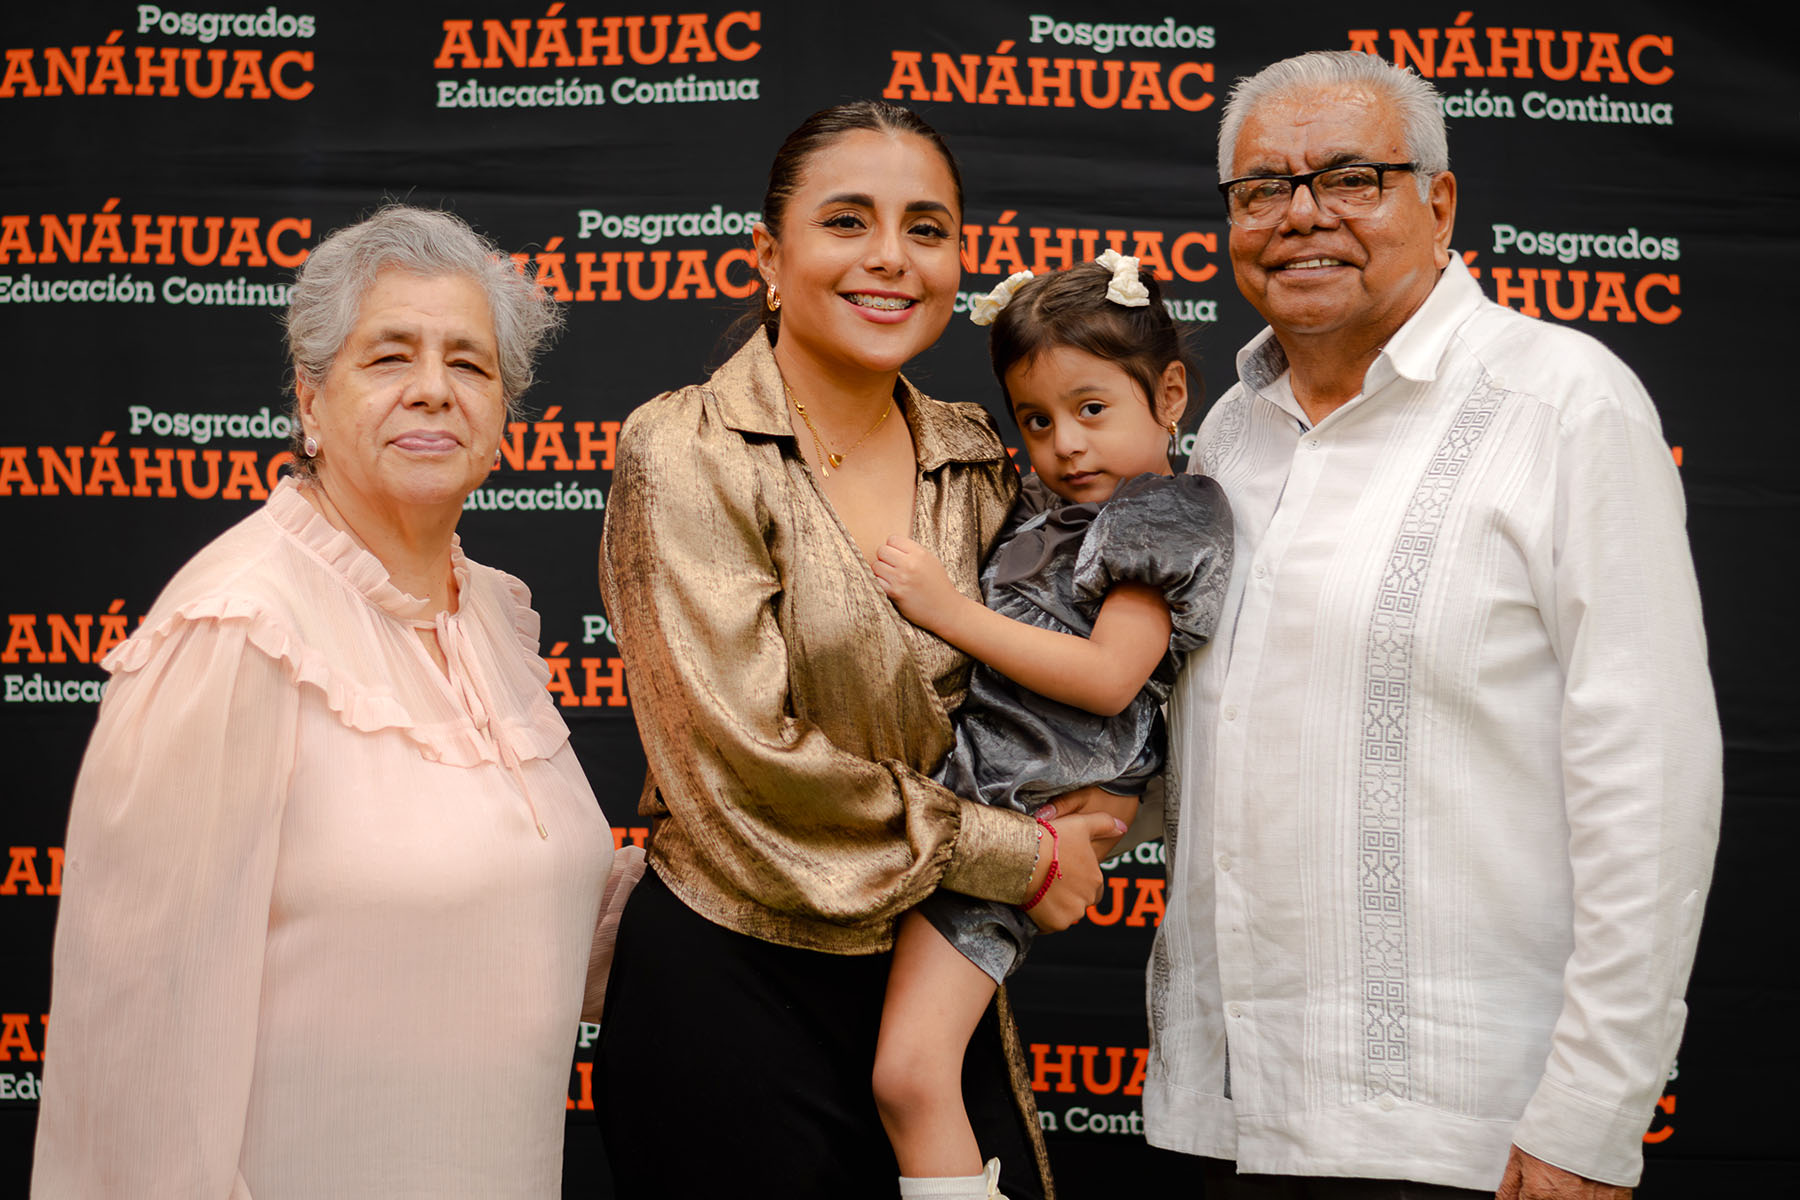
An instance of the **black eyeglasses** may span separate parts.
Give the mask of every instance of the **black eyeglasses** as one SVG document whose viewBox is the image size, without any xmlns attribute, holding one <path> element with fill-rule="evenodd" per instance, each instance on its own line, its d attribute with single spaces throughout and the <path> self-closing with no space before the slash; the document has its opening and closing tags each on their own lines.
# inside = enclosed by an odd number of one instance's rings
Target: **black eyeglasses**
<svg viewBox="0 0 1800 1200">
<path fill-rule="evenodd" d="M 1418 163 L 1358 163 L 1343 164 L 1303 174 L 1247 176 L 1222 182 L 1218 186 L 1227 203 L 1229 222 L 1250 229 L 1274 227 L 1285 217 L 1297 187 L 1308 187 L 1317 206 L 1338 217 L 1357 217 L 1373 211 L 1381 202 L 1386 172 L 1412 172 Z"/>
</svg>

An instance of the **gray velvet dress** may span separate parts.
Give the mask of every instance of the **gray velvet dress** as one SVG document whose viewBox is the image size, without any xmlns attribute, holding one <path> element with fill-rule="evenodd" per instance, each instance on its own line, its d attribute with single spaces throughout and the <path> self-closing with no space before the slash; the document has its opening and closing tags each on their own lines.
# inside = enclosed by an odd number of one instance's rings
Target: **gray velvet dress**
<svg viewBox="0 0 1800 1200">
<path fill-rule="evenodd" d="M 1172 632 L 1168 651 L 1133 702 L 1115 716 L 1103 717 L 1035 694 L 979 662 L 973 670 L 967 699 L 956 715 L 956 743 L 934 778 L 963 797 L 1030 813 L 1055 796 L 1094 784 L 1120 795 L 1139 795 L 1163 766 L 1166 738 L 1161 711 L 1185 655 L 1206 643 L 1217 624 L 1229 577 L 1233 542 L 1230 510 L 1220 486 L 1203 475 L 1144 475 L 1123 482 L 1106 503 L 1068 503 L 1030 475 L 980 579 L 988 607 L 1018 621 L 1057 632 L 1088 636 L 1106 593 L 1117 583 L 1136 582 L 1161 589 L 1171 612 Z M 948 941 L 998 983 L 1017 968 L 1036 931 L 1035 923 L 1020 908 L 939 889 L 918 908 Z"/>
</svg>

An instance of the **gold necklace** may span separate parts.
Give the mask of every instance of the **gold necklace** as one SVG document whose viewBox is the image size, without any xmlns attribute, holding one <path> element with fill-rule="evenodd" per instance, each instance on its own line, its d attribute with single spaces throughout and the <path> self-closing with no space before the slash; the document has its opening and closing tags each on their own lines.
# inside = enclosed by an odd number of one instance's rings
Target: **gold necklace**
<svg viewBox="0 0 1800 1200">
<path fill-rule="evenodd" d="M 885 406 L 875 422 L 849 447 L 841 452 L 834 453 L 830 450 L 802 404 L 784 379 L 784 388 L 788 399 L 793 405 L 812 436 L 817 450 L 823 461 L 820 468 L 822 476 L 829 478 L 832 469 L 841 467 L 843 459 L 862 445 L 882 426 L 894 406 L 891 401 Z"/>
</svg>

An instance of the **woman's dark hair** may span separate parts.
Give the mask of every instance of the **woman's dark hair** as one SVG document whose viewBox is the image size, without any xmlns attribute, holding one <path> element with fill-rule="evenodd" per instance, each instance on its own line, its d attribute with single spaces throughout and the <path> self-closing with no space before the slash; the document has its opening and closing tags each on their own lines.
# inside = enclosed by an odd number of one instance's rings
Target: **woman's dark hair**
<svg viewBox="0 0 1800 1200">
<path fill-rule="evenodd" d="M 762 209 L 762 223 L 779 239 L 789 202 L 801 186 L 809 160 L 847 134 L 860 131 L 896 134 L 914 134 L 927 140 L 942 156 L 954 186 L 956 210 L 960 218 L 964 199 L 960 167 L 941 135 L 912 110 L 879 100 L 862 100 L 821 109 L 808 117 L 788 135 L 772 161 Z M 766 329 L 772 344 L 779 333 L 779 310 L 768 310 L 759 291 L 754 301 L 761 315 L 755 323 Z"/>
<path fill-rule="evenodd" d="M 1023 282 L 993 322 L 990 331 L 990 357 L 1010 412 L 1013 402 L 1006 384 L 1007 371 L 1022 361 L 1028 365 L 1040 354 L 1056 346 L 1067 346 L 1117 364 L 1137 383 L 1155 415 L 1154 401 L 1168 363 L 1180 361 L 1188 369 L 1190 392 L 1189 414 L 1198 411 L 1200 379 L 1184 352 L 1182 332 L 1169 316 L 1153 273 L 1140 267 L 1138 277 L 1150 293 L 1148 305 L 1127 308 L 1106 298 L 1113 272 L 1096 262 L 1088 262 Z"/>
</svg>

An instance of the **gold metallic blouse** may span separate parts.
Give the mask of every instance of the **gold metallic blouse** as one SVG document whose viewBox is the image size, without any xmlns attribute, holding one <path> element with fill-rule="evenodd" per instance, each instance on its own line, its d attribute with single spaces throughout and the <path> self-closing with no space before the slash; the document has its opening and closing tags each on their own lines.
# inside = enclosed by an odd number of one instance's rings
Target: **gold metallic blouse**
<svg viewBox="0 0 1800 1200">
<path fill-rule="evenodd" d="M 659 396 L 634 412 L 623 427 L 605 522 L 600 575 L 650 768 L 639 812 L 654 819 L 649 861 L 672 890 L 696 912 L 728 928 L 780 944 L 849 955 L 889 949 L 896 918 L 938 886 L 1013 903 L 1026 897 L 1039 834 L 1029 817 L 961 799 L 926 778 L 954 742 L 949 716 L 965 695 L 969 663 L 959 651 L 900 617 L 799 454 L 771 347 L 760 331 L 706 383 Z M 979 406 L 932 401 L 902 380 L 896 395 L 911 432 L 918 469 L 911 536 L 941 558 L 958 590 L 979 597 L 978 570 L 1017 494 L 1017 476 L 986 414 Z"/>
</svg>

